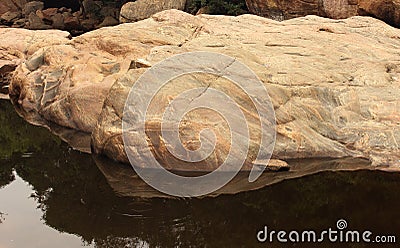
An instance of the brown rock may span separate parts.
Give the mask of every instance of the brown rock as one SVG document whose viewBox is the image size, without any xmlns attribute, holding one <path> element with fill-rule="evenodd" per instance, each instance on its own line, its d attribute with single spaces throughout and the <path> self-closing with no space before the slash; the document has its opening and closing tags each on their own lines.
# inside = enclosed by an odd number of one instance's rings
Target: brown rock
<svg viewBox="0 0 400 248">
<path fill-rule="evenodd" d="M 29 15 L 28 19 L 28 23 L 27 28 L 34 30 L 42 30 L 49 29 L 52 27 L 49 25 L 45 24 L 44 20 L 39 17 L 36 13 L 31 12 Z M 40 10 L 37 12 L 40 13 Z"/>
<path fill-rule="evenodd" d="M 17 61 L 15 59 L 14 61 L 10 60 L 4 60 L 0 59 L 0 94 L 8 94 L 9 78 L 10 80 L 10 73 L 14 71 L 17 65 Z"/>
<path fill-rule="evenodd" d="M 24 5 L 23 13 L 25 17 L 31 16 L 29 15 L 32 13 L 36 13 L 36 11 L 41 10 L 43 10 L 44 6 L 44 3 L 39 1 L 31 1 L 33 2 L 29 2 Z"/>
<path fill-rule="evenodd" d="M 20 10 L 16 4 L 13 0 L 2 0 L 0 3 L 0 16 L 7 12 L 15 12 Z"/>
<path fill-rule="evenodd" d="M 88 31 L 93 30 L 98 23 L 98 21 L 94 19 L 92 19 L 88 18 L 90 19 L 85 19 L 81 21 L 81 25 L 83 29 L 83 30 Z"/>
<path fill-rule="evenodd" d="M 110 26 L 114 26 L 119 24 L 119 21 L 112 17 L 112 16 L 108 16 L 104 18 L 104 20 L 95 28 L 98 28 Z"/>
<path fill-rule="evenodd" d="M 43 20 L 44 19 L 45 19 L 43 12 L 41 10 L 37 10 L 35 13 L 39 18 Z"/>
<path fill-rule="evenodd" d="M 9 12 L 11 11 L 7 12 L 0 16 L 0 21 L 6 22 L 7 23 L 11 23 L 21 17 L 21 13 L 19 12 Z"/>
<path fill-rule="evenodd" d="M 22 10 L 27 2 L 29 1 L 25 0 L 12 0 L 14 4 L 18 7 L 19 10 Z"/>
<path fill-rule="evenodd" d="M 66 29 L 69 30 L 77 30 L 81 29 L 81 26 L 78 18 L 73 16 L 64 16 L 64 24 Z"/>
<path fill-rule="evenodd" d="M 361 10 L 364 14 L 373 16 L 382 20 L 394 26 L 400 27 L 400 1 L 398 0 L 359 0 L 359 4 L 360 12 Z"/>
<path fill-rule="evenodd" d="M 25 27 L 26 22 L 25 18 L 20 18 L 22 19 L 15 20 L 11 26 L 13 28 L 21 28 Z"/>
<path fill-rule="evenodd" d="M 4 60 L 0 60 L 0 76 L 3 76 L 9 73 L 14 71 L 14 70 L 17 66 L 15 62 L 16 61 Z"/>
<path fill-rule="evenodd" d="M 119 8 L 118 8 L 111 6 L 105 6 L 103 7 L 102 7 L 100 11 L 100 15 L 105 16 L 103 17 L 111 16 L 115 18 L 118 18 L 119 16 Z"/>
<path fill-rule="evenodd" d="M 210 12 L 209 7 L 207 6 L 203 7 L 202 7 L 197 11 L 196 15 L 205 14 L 209 14 Z"/>
<path fill-rule="evenodd" d="M 380 19 L 392 25 L 399 27 L 400 25 L 400 2 L 397 0 L 325 0 L 321 1 L 315 0 L 308 1 L 296 0 L 246 0 L 247 5 L 251 13 L 277 20 L 281 20 L 310 15 L 317 15 L 337 19 L 341 19 L 359 15 L 369 15 Z"/>
<path fill-rule="evenodd" d="M 102 6 L 102 2 L 101 1 L 87 0 L 83 0 L 82 3 L 84 13 L 87 17 L 92 18 L 92 19 L 97 17 L 99 13 Z"/>
<path fill-rule="evenodd" d="M 43 18 L 47 20 L 52 20 L 52 17 L 58 13 L 58 9 L 56 8 L 49 8 L 42 11 L 43 15 Z"/>
<path fill-rule="evenodd" d="M 186 0 L 164 0 L 160 1 L 148 0 L 138 0 L 134 2 L 129 2 L 123 5 L 120 12 L 120 22 L 122 23 L 139 21 L 148 18 L 154 14 L 164 10 L 175 9 L 182 10 L 185 8 Z"/>
<path fill-rule="evenodd" d="M 60 13 L 55 13 L 57 14 L 53 15 L 51 21 L 52 19 L 52 25 L 54 28 L 63 30 L 65 27 L 64 22 L 64 18 L 62 14 Z"/>
</svg>

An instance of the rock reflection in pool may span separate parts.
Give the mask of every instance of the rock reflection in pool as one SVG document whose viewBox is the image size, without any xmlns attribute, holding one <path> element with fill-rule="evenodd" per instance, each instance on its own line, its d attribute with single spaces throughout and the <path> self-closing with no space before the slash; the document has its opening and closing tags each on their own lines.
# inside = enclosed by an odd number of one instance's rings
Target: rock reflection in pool
<svg viewBox="0 0 400 248">
<path fill-rule="evenodd" d="M 110 185 L 103 174 L 89 155 L 73 151 L 64 143 L 41 128 L 33 127 L 18 119 L 8 107 L 8 103 L 0 102 L 1 129 L 9 131 L 0 133 L 1 140 L 0 147 L 2 154 L 0 162 L 0 192 L 4 192 L 15 177 L 13 173 L 31 185 L 33 198 L 42 214 L 43 222 L 36 225 L 46 225 L 56 230 L 74 235 L 85 244 L 92 244 L 98 247 L 150 246 L 169 247 L 255 247 L 259 245 L 256 239 L 256 233 L 265 225 L 275 229 L 314 229 L 318 230 L 334 227 L 338 219 L 343 218 L 347 220 L 351 228 L 363 230 L 368 229 L 376 233 L 396 234 L 400 238 L 400 197 L 397 192 L 400 185 L 400 174 L 375 171 L 337 172 L 324 172 L 296 179 L 287 180 L 253 191 L 200 199 L 172 199 L 159 197 L 151 198 L 123 195 L 110 181 Z M 21 240 L 35 240 L 34 234 L 20 230 Z M 5 221 L 0 224 L 0 228 L 8 228 L 14 225 L 5 213 Z M 7 197 L 0 200 L 2 207 L 13 208 L 11 200 Z M 327 244 L 323 247 L 351 247 L 347 244 Z M 261 247 L 283 247 L 275 243 L 271 245 L 262 243 Z M 74 247 L 75 242 L 59 239 L 58 242 L 71 242 L 68 247 Z M 352 160 L 350 164 L 356 165 L 363 162 Z M 22 156 L 24 152 L 33 154 L 30 156 Z M 0 240 L 7 238 L 0 232 Z M 337 165 L 341 164 L 333 161 Z"/>
<path fill-rule="evenodd" d="M 208 195 L 214 197 L 223 194 L 236 194 L 242 192 L 259 189 L 278 182 L 289 179 L 297 178 L 323 171 L 336 170 L 353 170 L 369 168 L 370 162 L 364 159 L 343 158 L 341 159 L 320 159 L 294 160 L 289 162 L 291 168 L 290 171 L 265 172 L 254 182 L 250 183 L 248 179 L 250 172 L 239 172 L 233 180 L 218 190 Z M 110 185 L 116 193 L 122 196 L 147 198 L 156 197 L 173 198 L 154 189 L 147 184 L 136 174 L 131 166 L 111 161 L 110 159 L 99 156 L 93 156 L 94 161 L 107 180 Z M 196 176 L 203 175 L 203 173 L 183 173 L 178 173 L 183 176 Z M 154 177 L 157 177 L 157 171 L 153 170 Z"/>
</svg>

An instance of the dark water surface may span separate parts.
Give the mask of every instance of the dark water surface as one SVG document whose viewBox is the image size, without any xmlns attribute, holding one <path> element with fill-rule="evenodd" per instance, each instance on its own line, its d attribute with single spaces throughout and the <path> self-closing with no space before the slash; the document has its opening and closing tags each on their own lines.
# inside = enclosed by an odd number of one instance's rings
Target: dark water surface
<svg viewBox="0 0 400 248">
<path fill-rule="evenodd" d="M 215 198 L 191 199 L 144 198 L 122 196 L 113 190 L 91 156 L 72 150 L 66 144 L 43 128 L 31 126 L 16 115 L 10 103 L 5 100 L 0 100 L 0 248 L 17 247 L 79 247 L 83 246 L 96 247 L 288 247 L 278 243 L 258 243 L 256 237 L 257 232 L 266 225 L 273 230 L 322 230 L 335 227 L 338 219 L 345 219 L 352 230 L 370 230 L 375 234 L 394 234 L 400 240 L 400 174 L 374 171 L 340 172 L 327 172 L 285 181 L 254 191 L 250 191 L 232 195 L 221 195 Z M 289 247 L 400 247 L 398 241 L 397 245 L 326 243 L 313 246 L 309 244 L 293 244 Z"/>
</svg>

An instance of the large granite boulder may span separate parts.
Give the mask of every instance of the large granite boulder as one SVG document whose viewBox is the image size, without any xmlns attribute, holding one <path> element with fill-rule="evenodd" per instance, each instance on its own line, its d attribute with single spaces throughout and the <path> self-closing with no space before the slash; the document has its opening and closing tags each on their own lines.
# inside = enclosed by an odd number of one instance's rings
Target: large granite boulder
<svg viewBox="0 0 400 248">
<path fill-rule="evenodd" d="M 118 78 L 127 72 L 132 63 L 148 54 L 153 47 L 164 45 L 171 45 L 178 46 L 192 33 L 188 30 L 178 35 L 160 35 L 155 29 L 160 25 L 155 21 L 151 19 L 144 21 L 147 25 L 133 29 L 129 24 L 116 27 L 116 29 L 104 28 L 87 33 L 71 40 L 66 40 L 58 45 L 50 46 L 39 49 L 39 47 L 16 70 L 11 80 L 10 94 L 19 108 L 26 113 L 22 114 L 32 120 L 51 122 L 61 126 L 86 132 L 90 134 L 93 130 L 102 109 L 103 103 L 111 87 Z M 146 33 L 146 29 L 153 31 Z M 24 39 L 30 39 L 29 35 Z"/>
<path fill-rule="evenodd" d="M 273 158 L 283 159 L 302 158 L 345 157 L 349 156 L 369 158 L 374 165 L 395 168 L 400 165 L 399 147 L 400 141 L 400 65 L 398 60 L 400 44 L 400 31 L 370 17 L 355 17 L 339 21 L 310 16 L 279 22 L 251 15 L 235 17 L 202 15 L 194 16 L 175 10 L 168 10 L 157 14 L 146 20 L 93 31 L 59 45 L 54 45 L 39 49 L 17 68 L 12 79 L 10 88 L 17 107 L 36 118 L 55 123 L 61 126 L 92 133 L 92 148 L 95 153 L 102 154 L 121 162 L 128 162 L 123 145 L 121 128 L 124 103 L 132 85 L 149 67 L 173 55 L 193 51 L 207 51 L 225 54 L 235 58 L 253 70 L 262 81 L 269 93 L 276 113 L 277 137 Z M 185 138 L 195 144 L 198 140 L 199 123 L 212 125 L 210 119 L 189 115 L 186 121 Z M 172 165 L 170 157 L 165 156 L 165 145 L 157 132 L 148 132 L 154 153 L 162 160 Z M 223 128 L 217 131 L 222 141 L 213 155 L 215 162 L 209 161 L 206 168 L 213 169 L 225 155 L 228 145 Z M 191 86 L 184 80 L 178 82 L 179 88 L 169 87 L 163 92 L 165 99 L 176 95 L 179 90 Z M 246 99 L 227 83 L 220 82 L 224 90 L 246 106 Z M 247 161 L 249 164 L 257 148 L 257 135 L 252 137 L 251 152 Z M 196 82 L 208 80 L 204 77 L 197 77 Z M 152 123 L 156 128 L 161 123 Z M 250 127 L 256 124 L 250 121 Z"/>
<path fill-rule="evenodd" d="M 309 15 L 317 15 L 336 19 L 340 19 L 358 15 L 364 15 L 373 16 L 382 20 L 392 25 L 399 27 L 400 25 L 400 1 L 396 0 L 325 0 L 321 1 L 317 0 L 306 1 L 298 0 L 246 0 L 247 5 L 251 13 L 279 20 L 289 19 L 292 18 Z"/>
<path fill-rule="evenodd" d="M 372 18 L 356 17 L 341 21 L 330 20 L 313 16 L 286 21 L 281 23 L 249 15 L 233 17 L 209 16 L 205 15 L 196 17 L 175 11 L 168 11 L 157 14 L 152 19 L 165 34 L 175 36 L 191 29 L 193 34 L 181 45 L 167 44 L 155 47 L 145 56 L 141 57 L 148 65 L 152 65 L 172 55 L 190 51 L 210 51 L 229 55 L 249 66 L 261 78 L 270 94 L 276 113 L 277 123 L 277 138 L 273 157 L 283 159 L 319 157 L 342 157 L 351 156 L 368 158 L 376 165 L 386 165 L 399 166 L 400 113 L 399 68 L 400 64 L 397 59 L 400 46 L 400 31 Z M 121 121 L 125 100 L 133 84 L 146 69 L 139 67 L 131 70 L 114 84 L 105 102 L 102 113 L 92 135 L 94 152 L 106 155 L 119 161 L 128 162 L 125 152 L 121 132 Z M 147 130 L 153 153 L 166 164 L 180 167 L 179 163 L 166 155 L 166 145 L 158 133 Z M 220 161 L 229 144 L 223 143 L 215 152 L 207 168 L 216 168 L 216 161 Z M 189 133 L 198 133 L 198 123 L 208 122 L 198 116 L 185 121 L 185 127 L 190 129 Z M 180 89 L 175 86 L 161 93 L 163 100 L 176 94 Z M 224 91 L 235 96 L 238 102 L 245 101 L 233 87 Z M 190 88 L 187 78 L 178 82 L 179 87 Z M 133 30 L 147 26 L 147 23 L 131 24 Z M 226 133 L 220 132 L 218 137 L 221 141 Z M 207 79 L 197 77 L 198 81 L 207 81 Z M 161 102 L 157 106 L 163 106 Z"/>
<path fill-rule="evenodd" d="M 174 9 L 183 10 L 186 4 L 186 0 L 156 0 L 158 1 L 150 0 L 136 0 L 138 1 L 129 2 L 123 5 L 120 12 L 120 22 L 122 23 L 139 21 L 150 17 L 150 16 L 164 10 Z"/>
</svg>

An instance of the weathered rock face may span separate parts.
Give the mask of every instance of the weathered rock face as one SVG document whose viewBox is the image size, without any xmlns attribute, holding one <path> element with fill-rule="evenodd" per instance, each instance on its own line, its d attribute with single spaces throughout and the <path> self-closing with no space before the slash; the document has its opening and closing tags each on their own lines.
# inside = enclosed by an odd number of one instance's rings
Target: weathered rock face
<svg viewBox="0 0 400 248">
<path fill-rule="evenodd" d="M 26 3 L 28 1 L 24 0 L 2 0 L 0 3 L 0 16 L 7 12 L 12 12 L 21 11 Z"/>
<path fill-rule="evenodd" d="M 70 128 L 90 133 L 96 123 L 102 107 L 104 99 L 114 81 L 121 69 L 119 62 L 114 60 L 114 57 L 104 52 L 91 52 L 91 46 L 86 47 L 86 52 L 82 49 L 75 48 L 76 43 L 69 44 L 66 42 L 63 44 L 47 47 L 38 50 L 21 65 L 17 68 L 11 81 L 10 94 L 13 100 L 18 103 L 27 118 L 34 122 L 50 121 L 64 127 Z"/>
<path fill-rule="evenodd" d="M 375 164 L 386 165 L 399 165 L 399 99 L 399 64 L 396 58 L 400 47 L 399 31 L 371 18 L 357 17 L 342 21 L 335 21 L 311 16 L 281 23 L 248 15 L 237 17 L 192 16 L 170 11 L 157 14 L 152 21 L 157 22 L 164 31 L 170 24 L 182 30 L 194 30 L 193 36 L 188 38 L 181 46 L 162 46 L 154 47 L 149 54 L 142 58 L 150 64 L 154 64 L 174 54 L 190 51 L 210 51 L 222 53 L 235 57 L 255 71 L 265 84 L 269 92 L 276 111 L 278 135 L 273 157 L 283 159 L 295 158 L 360 156 L 370 158 Z M 120 161 L 127 162 L 121 135 L 121 119 L 126 96 L 132 85 L 145 69 L 139 68 L 130 71 L 115 83 L 106 100 L 98 123 L 93 133 L 93 146 L 95 152 L 104 154 Z M 166 149 L 159 137 L 148 132 L 154 154 L 166 154 Z M 184 121 L 193 133 L 198 133 L 196 126 L 203 121 L 198 117 Z M 214 155 L 217 160 L 221 158 L 228 144 L 222 144 Z M 175 94 L 172 90 L 162 93 L 165 98 Z M 136 23 L 131 29 L 142 27 L 146 23 Z M 168 35 L 175 36 L 176 29 L 169 29 Z M 170 158 L 161 156 L 167 164 L 172 164 Z M 191 87 L 182 80 L 180 87 Z M 232 94 L 236 95 L 235 89 L 231 87 Z M 208 164 L 209 168 L 214 168 L 215 164 Z"/>
<path fill-rule="evenodd" d="M 182 10 L 185 8 L 186 0 L 161 0 L 163 1 L 157 0 L 158 1 L 150 0 L 138 0 L 133 2 L 129 2 L 122 6 L 120 13 L 120 22 L 122 23 L 139 21 L 150 17 L 150 16 L 164 10 L 175 9 Z"/>
<path fill-rule="evenodd" d="M 176 54 L 192 51 L 207 51 L 221 53 L 234 57 L 251 68 L 263 82 L 269 93 L 276 113 L 277 129 L 277 139 L 273 157 L 281 159 L 303 158 L 340 157 L 352 156 L 369 158 L 376 165 L 396 167 L 400 162 L 399 152 L 400 136 L 400 65 L 398 60 L 400 48 L 400 31 L 372 18 L 366 17 L 355 17 L 345 20 L 338 21 L 312 16 L 279 22 L 251 15 L 232 17 L 200 15 L 195 17 L 180 11 L 172 10 L 159 13 L 143 21 L 96 30 L 61 44 L 40 49 L 18 67 L 12 79 L 11 92 L 20 108 L 31 115 L 53 122 L 59 125 L 92 133 L 93 151 L 122 162 L 128 162 L 123 146 L 121 125 L 124 103 L 130 89 L 138 77 L 150 66 Z M 211 120 L 200 116 L 188 116 L 185 131 L 194 143 L 198 142 L 198 123 L 211 124 Z M 170 157 L 162 156 L 166 152 L 162 139 L 149 129 L 148 136 L 155 154 L 161 155 L 160 159 L 170 163 Z M 228 144 L 222 130 L 217 130 L 222 142 L 213 155 L 216 160 L 207 164 L 207 169 L 213 169 L 224 156 Z M 225 91 L 234 95 L 235 100 L 246 103 L 246 99 L 224 83 Z M 164 99 L 177 94 L 172 86 L 162 93 Z M 178 82 L 179 90 L 191 86 L 184 80 Z M 195 81 L 200 83 L 207 79 L 199 77 Z M 252 148 L 257 149 L 256 136 Z M 258 124 L 250 120 L 250 127 Z"/>
<path fill-rule="evenodd" d="M 26 57 L 31 56 L 34 52 L 43 47 L 58 44 L 65 43 L 70 35 L 69 33 L 61 31 L 40 31 L 34 32 L 22 29 L 2 28 L 0 30 L 0 91 L 4 93 L 8 91 L 8 86 L 11 74 L 19 64 L 25 61 Z"/>
<path fill-rule="evenodd" d="M 317 15 L 337 19 L 341 19 L 359 15 L 366 15 L 373 16 L 395 26 L 400 26 L 400 1 L 396 0 L 325 0 L 321 1 L 317 0 L 306 1 L 296 0 L 246 0 L 247 5 L 251 13 L 278 20 L 282 20 L 309 15 Z"/>
</svg>

